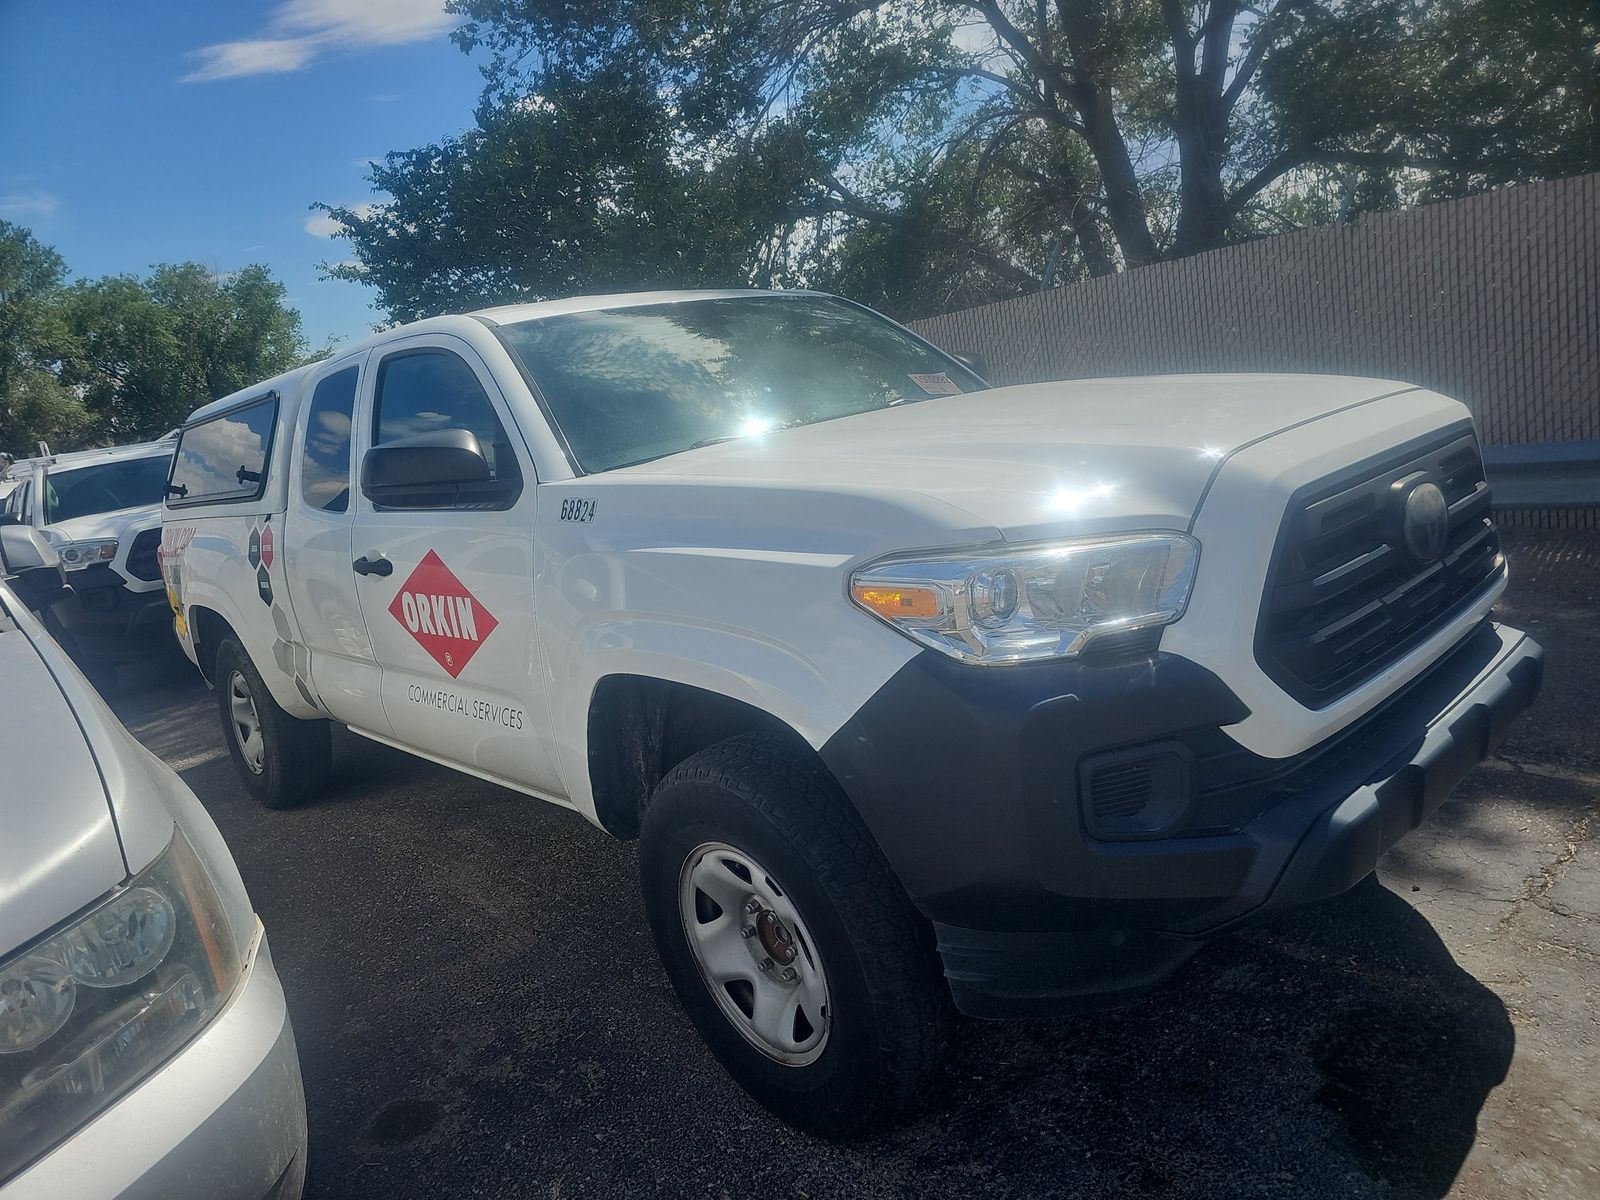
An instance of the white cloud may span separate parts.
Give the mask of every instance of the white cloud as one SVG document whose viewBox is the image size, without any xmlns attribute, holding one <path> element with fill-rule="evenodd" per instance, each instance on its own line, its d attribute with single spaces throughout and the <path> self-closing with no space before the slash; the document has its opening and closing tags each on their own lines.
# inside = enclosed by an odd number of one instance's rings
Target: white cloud
<svg viewBox="0 0 1600 1200">
<path fill-rule="evenodd" d="M 997 44 L 992 27 L 986 22 L 979 21 L 954 26 L 951 31 L 951 41 L 956 48 L 966 53 L 981 54 L 990 51 Z"/>
<path fill-rule="evenodd" d="M 300 70 L 326 52 L 415 42 L 438 35 L 452 27 L 456 18 L 444 10 L 445 0 L 281 0 L 259 37 L 205 46 L 189 54 L 198 63 L 182 82 L 203 82 Z"/>
<path fill-rule="evenodd" d="M 326 212 L 318 211 L 304 223 L 304 231 L 313 236 L 323 238 L 331 238 L 341 233 L 345 227 Z M 358 216 L 366 217 L 377 207 L 371 203 L 362 203 L 355 206 L 354 210 Z"/>
<path fill-rule="evenodd" d="M 181 82 L 205 82 L 253 75 L 294 71 L 306 65 L 318 52 L 317 40 L 310 37 L 252 40 L 217 44 L 192 52 L 198 63 L 196 69 L 182 77 Z"/>
<path fill-rule="evenodd" d="M 55 215 L 61 205 L 58 198 L 51 194 L 40 190 L 14 191 L 0 195 L 0 216 L 36 220 L 47 219 Z"/>
<path fill-rule="evenodd" d="M 333 237 L 342 231 L 343 226 L 328 214 L 324 212 L 319 212 L 307 220 L 304 226 L 305 232 L 317 237 L 328 238 Z"/>
</svg>

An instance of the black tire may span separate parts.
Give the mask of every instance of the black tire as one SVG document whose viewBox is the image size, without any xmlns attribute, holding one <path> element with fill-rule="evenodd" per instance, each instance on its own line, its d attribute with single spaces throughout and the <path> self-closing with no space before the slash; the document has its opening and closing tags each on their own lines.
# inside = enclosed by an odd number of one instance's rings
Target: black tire
<svg viewBox="0 0 1600 1200">
<path fill-rule="evenodd" d="M 263 806 L 274 810 L 294 806 L 316 797 L 327 783 L 332 760 L 330 723 L 323 719 L 303 720 L 293 717 L 277 704 L 248 656 L 236 640 L 227 637 L 218 648 L 213 676 L 225 743 L 246 790 Z M 262 741 L 259 769 L 247 761 L 241 736 L 233 715 L 234 685 L 240 679 L 254 705 Z"/>
<path fill-rule="evenodd" d="M 754 1098 L 785 1121 L 822 1137 L 847 1138 L 889 1125 L 914 1109 L 941 1068 L 949 1046 L 954 1015 L 929 924 L 918 914 L 860 820 L 810 749 L 775 735 L 746 733 L 695 754 L 672 770 L 657 788 L 645 815 L 640 844 L 642 887 L 657 948 L 683 1008 L 729 1074 Z M 777 1061 L 753 1045 L 723 1010 L 690 947 L 679 899 L 680 875 L 695 852 L 707 843 L 724 843 L 748 854 L 778 881 L 804 923 L 826 971 L 830 1029 L 816 1060 L 799 1066 Z"/>
</svg>

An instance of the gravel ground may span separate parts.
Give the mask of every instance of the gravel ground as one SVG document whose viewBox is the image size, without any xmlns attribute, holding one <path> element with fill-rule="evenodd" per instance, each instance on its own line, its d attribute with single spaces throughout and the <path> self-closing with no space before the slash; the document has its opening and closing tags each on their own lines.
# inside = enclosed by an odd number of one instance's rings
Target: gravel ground
<svg viewBox="0 0 1600 1200">
<path fill-rule="evenodd" d="M 179 770 L 224 830 L 267 929 L 299 1039 L 311 1130 L 309 1197 L 648 1196 L 1513 1197 L 1600 1197 L 1600 856 L 1591 837 L 1600 803 L 1593 664 L 1600 661 L 1600 541 L 1528 534 L 1512 541 L 1514 582 L 1501 614 L 1541 639 L 1549 655 L 1546 693 L 1498 757 L 1472 774 L 1431 824 L 1389 855 L 1378 875 L 1343 897 L 1211 944 L 1163 989 L 1122 1012 L 1057 1024 L 966 1024 L 950 1074 L 926 1114 L 895 1132 L 847 1148 L 823 1144 L 779 1126 L 724 1078 L 680 1013 L 652 951 L 639 901 L 635 854 L 572 814 L 344 734 L 336 736 L 336 779 L 323 801 L 293 812 L 264 812 L 246 798 L 225 755 L 211 697 L 185 661 L 125 674 L 117 709 L 136 735 Z"/>
</svg>

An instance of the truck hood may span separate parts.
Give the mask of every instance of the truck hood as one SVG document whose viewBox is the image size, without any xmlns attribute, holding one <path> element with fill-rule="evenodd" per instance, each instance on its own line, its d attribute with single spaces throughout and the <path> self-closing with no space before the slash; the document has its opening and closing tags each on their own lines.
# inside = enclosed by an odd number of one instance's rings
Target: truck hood
<svg viewBox="0 0 1600 1200">
<path fill-rule="evenodd" d="M 96 900 L 126 877 L 125 865 L 107 793 L 79 724 L 53 676 L 25 632 L 10 620 L 6 609 L 20 607 L 10 595 L 0 598 L 0 679 L 6 682 L 0 717 L 0 827 L 0 957 Z"/>
<path fill-rule="evenodd" d="M 1117 378 L 1024 385 L 929 400 L 713 445 L 615 471 L 609 475 L 727 481 L 788 488 L 866 487 L 910 491 L 961 510 L 1013 540 L 1125 529 L 1187 528 L 1216 469 L 1231 452 L 1296 425 L 1414 388 L 1390 381 L 1336 376 L 1239 374 Z"/>
<path fill-rule="evenodd" d="M 86 540 L 107 539 L 129 540 L 144 529 L 160 528 L 163 510 L 158 505 L 138 507 L 98 514 L 93 514 L 58 522 L 45 528 L 43 532 L 57 543 Z"/>
</svg>

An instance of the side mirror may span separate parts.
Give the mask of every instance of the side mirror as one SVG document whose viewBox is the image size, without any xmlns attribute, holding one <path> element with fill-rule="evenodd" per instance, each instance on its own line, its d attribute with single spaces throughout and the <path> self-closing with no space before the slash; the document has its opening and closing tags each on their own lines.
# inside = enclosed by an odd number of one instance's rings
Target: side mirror
<svg viewBox="0 0 1600 1200">
<path fill-rule="evenodd" d="M 20 517 L 14 513 L 0 513 L 0 527 L 13 526 L 20 526 L 22 523 Z"/>
<path fill-rule="evenodd" d="M 388 508 L 452 508 L 462 504 L 489 505 L 504 497 L 495 494 L 504 490 L 503 482 L 494 480 L 476 435 L 466 429 L 448 429 L 405 437 L 377 445 L 367 451 L 362 461 L 360 490 L 373 504 Z"/>
<path fill-rule="evenodd" d="M 71 594 L 57 550 L 34 528 L 13 524 L 0 527 L 0 566 L 18 597 L 33 611 L 42 611 Z"/>
<path fill-rule="evenodd" d="M 950 356 L 987 384 L 989 380 L 989 366 L 984 355 L 977 352 L 951 354 Z"/>
</svg>

